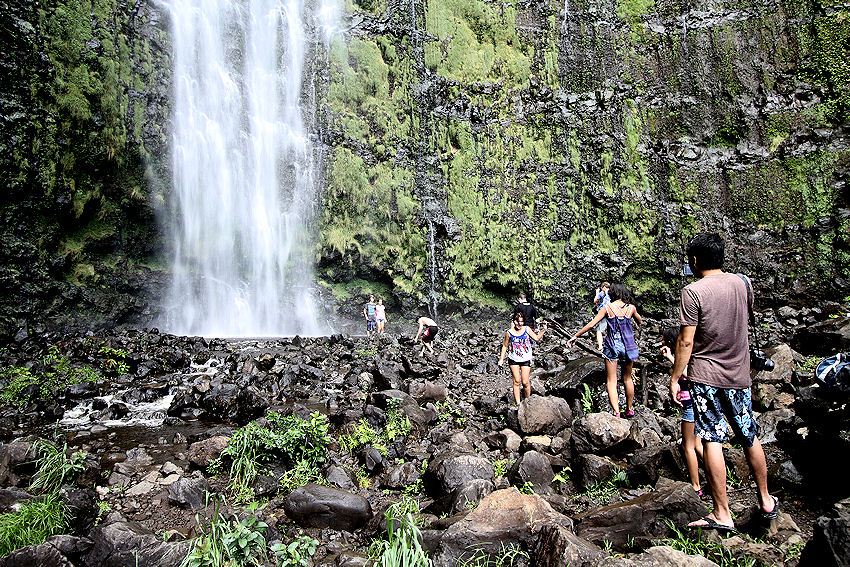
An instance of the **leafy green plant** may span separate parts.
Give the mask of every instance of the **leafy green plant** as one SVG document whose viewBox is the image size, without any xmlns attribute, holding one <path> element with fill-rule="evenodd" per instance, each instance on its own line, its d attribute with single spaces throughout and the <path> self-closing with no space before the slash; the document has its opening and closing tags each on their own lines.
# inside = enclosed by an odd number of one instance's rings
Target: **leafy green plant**
<svg viewBox="0 0 850 567">
<path fill-rule="evenodd" d="M 583 388 L 580 400 L 582 410 L 585 415 L 592 413 L 593 407 L 593 400 L 591 392 L 589 387 L 586 383 L 581 385 Z"/>
<path fill-rule="evenodd" d="M 611 476 L 608 480 L 595 483 L 589 486 L 579 495 L 584 497 L 588 500 L 602 504 L 607 504 L 613 496 L 619 493 L 619 487 L 629 487 L 629 481 L 626 472 L 622 469 L 616 468 Z"/>
<path fill-rule="evenodd" d="M 667 525 L 673 533 L 673 537 L 663 539 L 660 543 L 691 555 L 701 555 L 723 567 L 755 567 L 757 561 L 751 557 L 742 556 L 736 557 L 731 550 L 725 547 L 718 541 L 712 541 L 702 538 L 701 530 L 695 530 L 690 533 L 684 533 L 669 520 L 665 520 Z"/>
<path fill-rule="evenodd" d="M 339 437 L 340 449 L 352 453 L 362 447 L 367 445 L 371 445 L 383 453 L 387 451 L 386 446 L 381 443 L 381 437 L 378 432 L 373 429 L 365 418 L 361 418 L 354 425 L 350 432 Z"/>
<path fill-rule="evenodd" d="M 491 462 L 493 467 L 495 476 L 497 477 L 506 475 L 509 466 L 511 462 L 511 459 L 499 459 Z"/>
<path fill-rule="evenodd" d="M 387 540 L 377 540 L 369 547 L 370 555 L 376 558 L 375 564 L 384 567 L 431 567 L 432 563 L 421 546 L 421 534 L 410 514 L 402 518 L 394 518 L 387 515 Z"/>
<path fill-rule="evenodd" d="M 466 420 L 463 416 L 463 413 L 448 400 L 444 400 L 436 402 L 436 406 L 438 413 L 438 418 L 439 422 L 451 422 L 455 425 L 459 426 L 463 426 Z"/>
<path fill-rule="evenodd" d="M 245 510 L 248 514 L 244 520 L 236 517 L 227 518 L 220 511 L 220 501 L 216 500 L 212 517 L 204 523 L 196 514 L 196 520 L 199 534 L 194 540 L 192 548 L 180 567 L 243 567 L 251 565 L 258 566 L 263 565 L 267 555 L 266 541 L 263 534 L 268 525 L 256 518 L 256 512 L 261 508 L 257 503 L 253 503 Z"/>
<path fill-rule="evenodd" d="M 529 494 L 534 494 L 534 487 L 532 482 L 528 481 L 517 487 L 520 493 L 531 495 Z"/>
<path fill-rule="evenodd" d="M 401 409 L 401 400 L 397 399 L 391 399 L 388 401 L 387 422 L 384 431 L 384 436 L 388 442 L 392 442 L 398 437 L 405 437 L 411 432 L 411 424 L 409 418 Z"/>
<path fill-rule="evenodd" d="M 103 346 L 99 349 L 98 354 L 105 357 L 101 364 L 103 370 L 118 375 L 128 374 L 130 370 L 129 364 L 125 361 L 129 353 L 125 350 L 112 348 L 107 346 Z"/>
<path fill-rule="evenodd" d="M 369 476 L 365 470 L 362 466 L 355 467 L 353 470 L 357 483 L 360 488 L 369 488 L 371 485 L 371 480 Z"/>
<path fill-rule="evenodd" d="M 328 424 L 327 417 L 315 411 L 307 420 L 292 416 L 282 416 L 271 411 L 266 418 L 268 427 L 261 426 L 255 421 L 236 431 L 231 438 L 227 447 L 221 454 L 231 460 L 229 488 L 238 500 L 245 501 L 252 497 L 251 485 L 259 472 L 261 463 L 268 462 L 276 458 L 286 459 L 296 470 L 291 477 L 296 477 L 307 468 L 315 469 L 326 460 L 326 451 Z"/>
<path fill-rule="evenodd" d="M 743 487 L 743 480 L 739 479 L 733 468 L 727 466 L 727 484 L 733 488 L 737 489 Z"/>
<path fill-rule="evenodd" d="M 311 559 L 315 552 L 319 542 L 314 538 L 307 536 L 303 536 L 287 544 L 280 543 L 270 546 L 275 555 L 277 563 L 277 567 L 311 567 L 313 564 Z"/>
<path fill-rule="evenodd" d="M 309 483 L 323 484 L 327 484 L 326 479 L 320 474 L 320 470 L 306 460 L 300 460 L 283 474 L 280 479 L 280 490 L 284 493 L 288 493 L 296 489 Z"/>
<path fill-rule="evenodd" d="M 800 370 L 809 376 L 804 376 L 807 378 L 811 377 L 811 376 L 817 367 L 818 363 L 823 359 L 819 357 L 811 356 L 805 359 L 800 365 Z"/>
<path fill-rule="evenodd" d="M 95 521 L 96 526 L 100 524 L 106 514 L 111 511 L 111 506 L 107 501 L 103 500 L 99 500 L 97 503 L 98 512 Z"/>
<path fill-rule="evenodd" d="M 36 470 L 31 483 L 30 488 L 41 493 L 51 493 L 58 492 L 64 482 L 83 470 L 83 462 L 87 455 L 84 451 L 74 452 L 69 458 L 67 442 L 60 449 L 51 443 L 39 438 L 33 445 L 34 452 L 38 457 L 35 462 Z"/>
<path fill-rule="evenodd" d="M 473 553 L 470 557 L 461 559 L 457 562 L 458 567 L 512 567 L 518 563 L 523 564 L 527 563 L 530 558 L 528 554 L 515 544 L 506 545 L 502 542 L 500 551 L 497 553 L 488 553 L 480 547 L 475 549 Z"/>
<path fill-rule="evenodd" d="M 58 391 L 71 385 L 86 382 L 97 382 L 100 378 L 95 370 L 87 366 L 79 367 L 72 366 L 68 358 L 62 355 L 57 346 L 50 346 L 47 352 L 40 360 L 42 370 L 40 374 L 35 373 L 28 367 L 9 367 L 0 371 L 0 379 L 8 382 L 0 395 L 0 401 L 20 407 L 36 399 L 46 399 L 54 395 Z M 33 395 L 31 391 L 31 386 L 37 386 L 37 393 Z"/>
<path fill-rule="evenodd" d="M 572 472 L 570 467 L 565 467 L 557 473 L 555 473 L 553 478 L 553 482 L 566 483 L 569 479 L 569 473 Z"/>
<path fill-rule="evenodd" d="M 69 514 L 66 506 L 61 500 L 58 494 L 54 492 L 40 499 L 23 503 L 18 511 L 8 513 L 0 515 L 0 557 L 6 556 L 13 551 L 26 546 L 39 544 L 52 536 L 64 533 L 68 526 Z"/>
</svg>

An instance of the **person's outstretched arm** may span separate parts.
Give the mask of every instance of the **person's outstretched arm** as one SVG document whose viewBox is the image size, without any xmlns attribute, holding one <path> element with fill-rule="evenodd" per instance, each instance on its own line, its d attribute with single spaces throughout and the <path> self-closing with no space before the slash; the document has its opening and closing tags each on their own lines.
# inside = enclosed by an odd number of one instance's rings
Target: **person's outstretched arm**
<svg viewBox="0 0 850 567">
<path fill-rule="evenodd" d="M 684 375 L 693 350 L 693 341 L 695 334 L 696 326 L 681 326 L 680 333 L 676 345 L 676 350 L 675 359 L 671 375 L 670 391 L 672 400 L 681 406 L 678 396 L 680 389 L 679 382 L 679 378 Z"/>
<path fill-rule="evenodd" d="M 535 333 L 533 329 L 531 327 L 527 327 L 527 330 L 530 336 L 536 341 L 540 341 L 547 327 L 548 326 L 544 323 L 539 333 Z"/>
<path fill-rule="evenodd" d="M 606 312 L 604 309 L 600 309 L 595 316 L 590 322 L 577 332 L 576 332 L 574 336 L 567 341 L 567 346 L 572 346 L 580 335 L 592 328 L 601 321 L 606 314 Z"/>
<path fill-rule="evenodd" d="M 417 340 L 419 337 L 423 329 L 423 324 L 420 320 L 419 322 L 419 326 L 415 337 L 414 340 Z"/>
<path fill-rule="evenodd" d="M 507 350 L 509 343 L 509 332 L 506 330 L 500 356 L 498 363 L 499 366 L 503 365 Z"/>
</svg>

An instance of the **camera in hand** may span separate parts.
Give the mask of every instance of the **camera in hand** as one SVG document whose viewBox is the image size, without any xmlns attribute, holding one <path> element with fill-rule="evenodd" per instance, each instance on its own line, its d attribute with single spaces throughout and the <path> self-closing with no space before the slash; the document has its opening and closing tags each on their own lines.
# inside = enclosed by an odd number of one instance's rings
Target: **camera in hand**
<svg viewBox="0 0 850 567">
<path fill-rule="evenodd" d="M 750 353 L 750 368 L 759 371 L 766 371 L 770 372 L 774 370 L 775 366 L 775 362 L 766 356 L 765 352 L 753 348 Z"/>
</svg>

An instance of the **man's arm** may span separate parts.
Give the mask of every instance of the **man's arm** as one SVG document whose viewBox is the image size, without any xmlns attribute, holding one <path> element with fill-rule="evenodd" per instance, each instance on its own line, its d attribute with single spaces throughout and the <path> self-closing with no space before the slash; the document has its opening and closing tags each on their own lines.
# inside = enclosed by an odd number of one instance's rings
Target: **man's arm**
<svg viewBox="0 0 850 567">
<path fill-rule="evenodd" d="M 422 332 L 423 328 L 423 322 L 420 320 L 418 321 L 419 325 L 414 341 L 418 339 L 421 332 Z"/>
</svg>

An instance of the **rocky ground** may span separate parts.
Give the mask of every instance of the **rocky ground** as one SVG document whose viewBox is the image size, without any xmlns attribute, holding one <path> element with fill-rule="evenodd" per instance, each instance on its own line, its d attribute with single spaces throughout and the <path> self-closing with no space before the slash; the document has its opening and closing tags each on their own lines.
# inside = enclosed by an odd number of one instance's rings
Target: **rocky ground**
<svg viewBox="0 0 850 567">
<path fill-rule="evenodd" d="M 848 305 L 830 304 L 812 310 L 763 313 L 764 338 L 777 368 L 756 375 L 752 392 L 768 460 L 771 490 L 782 501 L 780 518 L 766 523 L 755 514 L 756 501 L 742 449 L 734 444 L 724 447 L 730 472 L 730 499 L 741 535 L 721 539 L 717 534 L 681 535 L 675 530 L 709 512 L 710 496 L 698 497 L 687 482 L 679 445 L 679 420 L 667 396 L 668 367 L 657 357 L 659 321 L 647 321 L 639 339 L 643 357 L 636 371 L 638 407 L 635 417 L 623 420 L 610 414 L 601 362 L 590 341 L 568 351 L 564 343 L 579 321 L 554 321 L 536 351 L 532 397 L 514 407 L 508 371 L 496 364 L 503 329 L 499 326 L 443 326 L 433 356 L 420 357 L 408 333 L 371 339 L 347 336 L 232 341 L 173 336 L 147 330 L 93 336 L 22 335 L 2 351 L 4 392 L 20 380 L 22 368 L 55 381 L 55 388 L 42 392 L 36 383 L 15 389 L 0 413 L 0 513 L 9 513 L 40 494 L 31 485 L 38 438 L 67 444 L 66 455 L 85 450 L 80 473 L 59 492 L 74 516 L 67 533 L 0 558 L 0 566 L 34 565 L 116 566 L 179 565 L 214 512 L 262 519 L 266 541 L 290 543 L 305 534 L 318 540 L 315 565 L 367 565 L 370 545 L 386 535 L 386 509 L 400 503 L 417 517 L 423 546 L 438 566 L 508 563 L 557 566 L 712 565 L 710 559 L 683 555 L 712 549 L 711 559 L 729 565 L 847 565 L 850 558 L 846 468 L 850 437 L 847 403 L 811 381 L 811 365 L 819 356 L 850 348 Z M 256 473 L 240 493 L 231 466 L 247 423 L 258 429 L 315 425 L 297 444 L 258 460 Z M 73 368 L 94 369 L 94 377 L 65 383 Z M 295 455 L 311 464 L 299 470 Z M 250 501 L 263 506 L 247 514 Z"/>
</svg>

